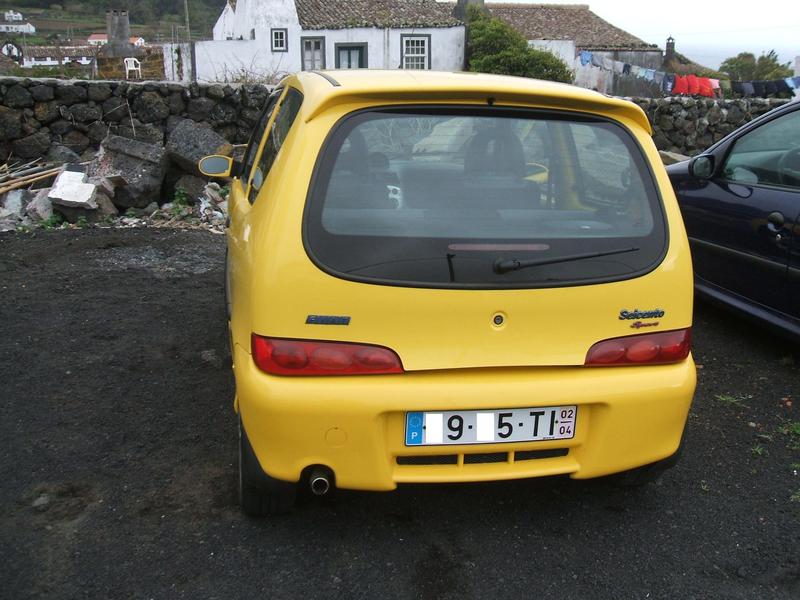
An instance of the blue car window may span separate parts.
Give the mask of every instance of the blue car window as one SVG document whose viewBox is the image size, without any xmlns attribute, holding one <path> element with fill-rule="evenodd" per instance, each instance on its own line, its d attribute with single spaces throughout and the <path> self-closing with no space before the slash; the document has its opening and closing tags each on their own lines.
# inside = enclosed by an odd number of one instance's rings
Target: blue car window
<svg viewBox="0 0 800 600">
<path fill-rule="evenodd" d="M 781 186 L 800 189 L 800 110 L 796 110 L 768 122 L 743 136 L 736 141 L 726 160 L 722 173 L 726 179 L 744 184 Z"/>
</svg>

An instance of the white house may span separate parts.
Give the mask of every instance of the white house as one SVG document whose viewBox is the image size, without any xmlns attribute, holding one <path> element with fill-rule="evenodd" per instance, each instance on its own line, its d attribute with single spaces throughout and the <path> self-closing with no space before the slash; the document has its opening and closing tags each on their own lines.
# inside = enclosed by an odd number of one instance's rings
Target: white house
<svg viewBox="0 0 800 600">
<path fill-rule="evenodd" d="M 6 22 L 19 21 L 23 21 L 23 15 L 16 11 L 12 10 L 4 11 L 4 19 Z"/>
<path fill-rule="evenodd" d="M 270 78 L 301 70 L 344 68 L 462 70 L 464 60 L 465 30 L 463 22 L 453 16 L 454 4 L 427 0 L 266 0 L 229 0 L 213 28 L 213 41 L 195 43 L 196 78 L 200 80 L 230 81 L 240 74 Z"/>
<path fill-rule="evenodd" d="M 655 65 L 660 67 L 664 55 L 657 46 L 646 42 L 606 21 L 591 11 L 588 4 L 545 4 L 486 2 L 485 6 L 489 9 L 492 15 L 506 22 L 523 35 L 531 46 L 550 51 L 571 66 L 579 51 L 584 50 L 608 54 L 614 52 L 631 54 L 639 62 L 648 62 L 646 66 Z"/>
<path fill-rule="evenodd" d="M 23 23 L 15 21 L 0 21 L 0 32 L 33 34 L 36 30 L 32 24 L 27 22 Z"/>
</svg>

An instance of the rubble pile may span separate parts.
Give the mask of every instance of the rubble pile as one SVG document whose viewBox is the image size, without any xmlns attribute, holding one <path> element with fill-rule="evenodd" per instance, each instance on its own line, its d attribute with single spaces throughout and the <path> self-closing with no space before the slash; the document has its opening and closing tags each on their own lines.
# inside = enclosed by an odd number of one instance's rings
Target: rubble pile
<svg viewBox="0 0 800 600">
<path fill-rule="evenodd" d="M 201 228 L 217 233 L 224 233 L 225 222 L 227 215 L 227 191 L 214 182 L 206 185 L 203 191 L 192 204 L 186 203 L 184 194 L 179 191 L 174 201 L 160 205 L 153 203 L 142 209 L 129 209 L 112 224 L 121 227 L 147 227 Z"/>
<path fill-rule="evenodd" d="M 89 163 L 68 162 L 60 167 L 48 165 L 43 172 L 47 175 L 32 183 L 36 189 L 24 189 L 25 181 L 19 186 L 0 194 L 0 231 L 92 225 L 131 227 L 139 226 L 204 228 L 216 232 L 223 232 L 227 213 L 227 191 L 217 183 L 205 181 L 196 168 L 197 159 L 208 154 L 232 155 L 233 147 L 212 130 L 196 127 L 191 120 L 175 126 L 169 136 L 166 147 L 110 134 L 102 141 L 99 151 Z M 13 172 L 26 172 L 23 168 Z"/>
<path fill-rule="evenodd" d="M 0 198 L 0 232 L 15 231 L 29 231 L 35 229 L 76 228 L 91 226 L 104 227 L 162 227 L 204 229 L 217 233 L 223 233 L 227 216 L 227 189 L 214 182 L 206 184 L 198 196 L 191 202 L 185 199 L 191 198 L 180 188 L 176 189 L 175 200 L 161 205 L 153 202 L 142 208 L 131 207 L 121 211 L 112 199 L 115 188 L 112 180 L 89 177 L 84 173 L 64 170 L 59 176 L 53 188 L 37 190 L 15 190 Z"/>
</svg>

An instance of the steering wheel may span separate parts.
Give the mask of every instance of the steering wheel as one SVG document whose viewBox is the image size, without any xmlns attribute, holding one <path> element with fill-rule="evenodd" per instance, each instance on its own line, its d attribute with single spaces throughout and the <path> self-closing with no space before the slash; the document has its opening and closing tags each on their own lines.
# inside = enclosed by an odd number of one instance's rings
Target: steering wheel
<svg viewBox="0 0 800 600">
<path fill-rule="evenodd" d="M 778 176 L 781 184 L 795 186 L 800 186 L 800 146 L 791 149 L 784 153 L 780 158 L 777 165 Z"/>
</svg>

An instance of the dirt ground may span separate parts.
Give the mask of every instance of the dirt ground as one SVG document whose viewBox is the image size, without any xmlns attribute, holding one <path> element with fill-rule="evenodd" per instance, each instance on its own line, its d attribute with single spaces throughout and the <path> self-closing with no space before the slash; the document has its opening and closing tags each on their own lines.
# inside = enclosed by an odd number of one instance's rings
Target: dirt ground
<svg viewBox="0 0 800 600">
<path fill-rule="evenodd" d="M 498 598 L 800 598 L 800 348 L 709 306 L 698 303 L 694 335 L 700 383 L 688 424 L 684 460 L 657 483 L 635 491 L 621 491 L 604 482 L 576 482 L 563 478 L 453 486 L 405 486 L 389 494 L 343 492 L 326 502 L 306 501 L 290 516 L 256 522 L 241 516 L 236 503 L 236 437 L 222 295 L 224 237 L 200 231 L 91 229 L 0 235 L 0 598 Z"/>
</svg>

